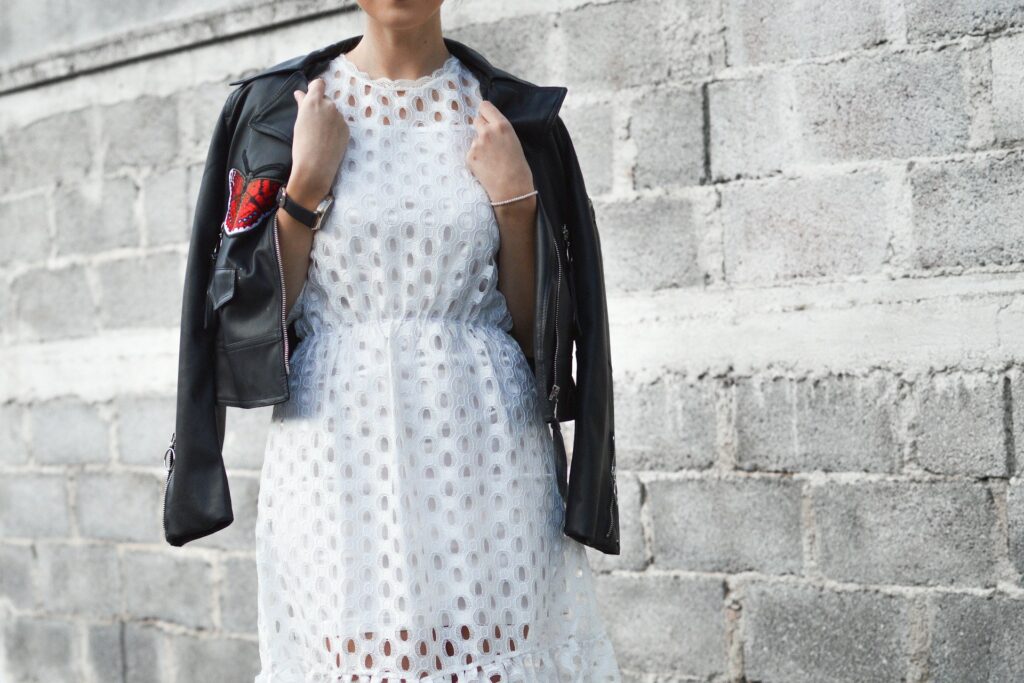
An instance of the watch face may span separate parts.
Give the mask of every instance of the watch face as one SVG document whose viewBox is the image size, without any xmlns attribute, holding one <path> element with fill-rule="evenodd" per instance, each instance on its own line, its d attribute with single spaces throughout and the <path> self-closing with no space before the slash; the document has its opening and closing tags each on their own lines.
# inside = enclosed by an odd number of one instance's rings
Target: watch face
<svg viewBox="0 0 1024 683">
<path fill-rule="evenodd" d="M 320 202 L 316 210 L 317 214 L 325 215 L 333 203 L 333 195 L 328 195 Z"/>
<path fill-rule="evenodd" d="M 319 230 L 323 221 L 329 210 L 333 204 L 333 195 L 329 195 L 320 202 L 315 211 L 316 215 L 315 224 L 314 222 L 313 230 Z"/>
<path fill-rule="evenodd" d="M 286 190 L 285 186 L 282 184 L 278 190 L 276 199 L 278 207 L 283 207 L 285 202 Z"/>
</svg>

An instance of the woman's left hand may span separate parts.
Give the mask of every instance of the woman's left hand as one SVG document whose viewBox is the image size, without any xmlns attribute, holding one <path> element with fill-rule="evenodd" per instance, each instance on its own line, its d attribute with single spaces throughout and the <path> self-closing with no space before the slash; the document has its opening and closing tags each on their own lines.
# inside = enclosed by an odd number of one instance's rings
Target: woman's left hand
<svg viewBox="0 0 1024 683">
<path fill-rule="evenodd" d="M 490 101 L 482 100 L 473 123 L 477 133 L 468 151 L 466 160 L 470 169 L 484 188 L 492 202 L 507 199 L 531 192 L 534 188 L 533 176 L 514 128 L 504 115 Z"/>
</svg>

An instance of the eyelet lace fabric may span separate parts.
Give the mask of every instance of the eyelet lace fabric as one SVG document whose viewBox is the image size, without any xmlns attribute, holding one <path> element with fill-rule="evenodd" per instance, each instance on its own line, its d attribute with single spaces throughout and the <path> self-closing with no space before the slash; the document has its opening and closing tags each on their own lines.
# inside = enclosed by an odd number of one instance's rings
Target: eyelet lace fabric
<svg viewBox="0 0 1024 683">
<path fill-rule="evenodd" d="M 275 405 L 260 482 L 256 528 L 259 649 L 262 667 L 254 683 L 619 683 L 622 677 L 598 609 L 585 547 L 561 532 L 564 508 L 556 485 L 552 436 L 544 422 L 531 370 L 511 332 L 513 320 L 497 284 L 498 225 L 485 191 L 465 163 L 481 93 L 473 74 L 453 56 L 432 74 L 413 80 L 371 79 L 340 54 L 325 72 L 326 90 L 350 126 L 350 142 L 334 183 L 335 205 L 314 238 L 307 280 L 290 315 L 301 339 L 291 355 L 290 401 Z"/>
</svg>

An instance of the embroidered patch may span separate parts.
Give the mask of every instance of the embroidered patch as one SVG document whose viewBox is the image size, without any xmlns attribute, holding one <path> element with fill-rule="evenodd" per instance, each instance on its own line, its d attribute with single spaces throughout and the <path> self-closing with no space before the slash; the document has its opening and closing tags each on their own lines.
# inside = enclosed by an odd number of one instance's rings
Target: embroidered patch
<svg viewBox="0 0 1024 683">
<path fill-rule="evenodd" d="M 228 206 L 222 227 L 226 235 L 236 235 L 256 228 L 276 207 L 276 193 L 281 185 L 281 181 L 263 177 L 250 178 L 235 168 L 230 168 L 228 182 Z"/>
</svg>

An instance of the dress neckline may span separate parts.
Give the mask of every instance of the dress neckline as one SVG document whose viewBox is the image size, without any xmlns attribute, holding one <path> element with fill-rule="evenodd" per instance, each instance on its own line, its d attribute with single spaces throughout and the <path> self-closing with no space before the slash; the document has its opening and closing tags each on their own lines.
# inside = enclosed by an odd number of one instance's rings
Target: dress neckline
<svg viewBox="0 0 1024 683">
<path fill-rule="evenodd" d="M 425 86 L 454 72 L 458 63 L 458 59 L 454 54 L 450 54 L 443 64 L 430 73 L 414 79 L 406 78 L 393 79 L 385 77 L 374 78 L 364 71 L 360 69 L 348 59 L 345 53 L 339 53 L 336 59 L 337 63 L 351 75 L 365 83 L 386 88 L 400 88 L 405 89 Z"/>
</svg>

